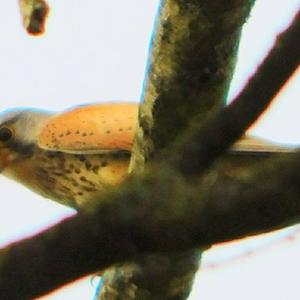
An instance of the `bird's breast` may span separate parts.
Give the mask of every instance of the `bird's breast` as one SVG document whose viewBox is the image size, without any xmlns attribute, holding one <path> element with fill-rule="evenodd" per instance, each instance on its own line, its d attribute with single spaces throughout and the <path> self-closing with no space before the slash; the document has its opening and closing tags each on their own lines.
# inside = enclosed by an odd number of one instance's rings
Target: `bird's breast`
<svg viewBox="0 0 300 300">
<path fill-rule="evenodd" d="M 126 178 L 130 156 L 128 152 L 122 152 L 99 154 L 78 155 L 74 154 L 41 150 L 37 150 L 35 154 L 30 159 L 30 163 L 28 162 L 21 167 L 19 163 L 17 172 L 19 181 L 36 192 L 46 197 L 66 205 L 77 208 L 83 206 L 97 194 L 111 186 L 119 184 Z M 27 169 L 29 164 L 30 170 Z M 24 172 L 26 166 L 27 170 Z"/>
</svg>

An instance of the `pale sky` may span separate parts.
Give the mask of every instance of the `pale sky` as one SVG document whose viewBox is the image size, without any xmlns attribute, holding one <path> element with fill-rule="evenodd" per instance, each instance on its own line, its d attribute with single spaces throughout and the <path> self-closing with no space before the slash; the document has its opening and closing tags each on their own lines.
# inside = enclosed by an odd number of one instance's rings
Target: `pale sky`
<svg viewBox="0 0 300 300">
<path fill-rule="evenodd" d="M 61 110 L 83 103 L 113 101 L 138 101 L 140 97 L 152 27 L 158 4 L 157 0 L 114 0 L 109 1 L 79 0 L 49 1 L 52 9 L 48 22 L 46 35 L 38 38 L 28 36 L 23 30 L 16 1 L 0 0 L 1 38 L 0 55 L 0 111 L 13 107 L 27 106 L 53 110 Z M 216 247 L 205 254 L 203 262 L 203 268 L 197 277 L 190 300 L 249 299 L 295 300 L 299 298 L 298 291 L 300 238 L 296 232 L 297 228 L 291 228 L 280 232 Z M 257 0 L 257 4 L 245 28 L 240 50 L 237 71 L 232 84 L 231 95 L 235 95 L 253 71 L 271 46 L 277 32 L 283 30 L 288 23 L 296 8 L 300 6 L 300 0 Z M 0 246 L 23 236 L 36 232 L 48 224 L 55 222 L 73 211 L 38 196 L 9 180 L 0 176 L 0 190 L 3 202 L 0 212 Z M 299 109 L 297 101 L 300 93 L 300 71 L 289 85 L 280 95 L 270 110 L 263 119 L 253 130 L 255 134 L 280 142 L 300 144 L 300 131 L 294 129 L 300 127 Z M 74 285 L 42 298 L 44 300 L 91 299 L 94 291 L 89 278 L 85 278 Z M 292 242 L 287 242 L 286 237 L 292 235 L 296 237 Z"/>
</svg>

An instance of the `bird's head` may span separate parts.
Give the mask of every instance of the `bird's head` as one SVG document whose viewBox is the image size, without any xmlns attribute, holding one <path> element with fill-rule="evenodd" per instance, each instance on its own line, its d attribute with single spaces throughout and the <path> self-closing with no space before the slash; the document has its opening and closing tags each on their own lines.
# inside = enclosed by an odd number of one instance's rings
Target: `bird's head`
<svg viewBox="0 0 300 300">
<path fill-rule="evenodd" d="M 12 110 L 6 111 L 0 114 L 0 172 L 4 170 L 13 162 L 19 159 L 30 156 L 35 146 L 38 135 L 44 124 L 51 115 L 47 112 L 29 109 L 19 109 L 17 110 Z"/>
</svg>

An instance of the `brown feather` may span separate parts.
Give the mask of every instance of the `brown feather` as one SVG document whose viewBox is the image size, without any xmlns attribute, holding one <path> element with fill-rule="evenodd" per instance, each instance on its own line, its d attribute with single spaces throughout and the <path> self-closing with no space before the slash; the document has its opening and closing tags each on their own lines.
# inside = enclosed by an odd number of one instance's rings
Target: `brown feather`
<svg viewBox="0 0 300 300">
<path fill-rule="evenodd" d="M 75 153 L 98 153 L 108 151 L 123 150 L 130 151 L 133 143 L 134 132 L 137 125 L 138 113 L 138 104 L 130 103 L 112 103 L 110 104 L 100 104 L 78 107 L 51 118 L 45 125 L 38 138 L 38 144 L 42 149 Z"/>
<path fill-rule="evenodd" d="M 291 147 L 286 145 L 282 145 L 278 143 L 270 142 L 260 138 L 249 135 L 245 135 L 238 141 L 232 146 L 231 150 L 235 153 L 244 153 L 248 152 L 255 153 L 283 153 L 294 152 L 298 150 L 294 147 Z"/>
</svg>

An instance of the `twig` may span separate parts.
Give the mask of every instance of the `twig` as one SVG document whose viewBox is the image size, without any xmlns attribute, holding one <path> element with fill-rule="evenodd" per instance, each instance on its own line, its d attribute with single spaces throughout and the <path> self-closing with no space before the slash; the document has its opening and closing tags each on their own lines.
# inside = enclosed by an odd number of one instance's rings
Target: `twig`
<svg viewBox="0 0 300 300">
<path fill-rule="evenodd" d="M 49 12 L 49 7 L 46 1 L 44 0 L 19 0 L 20 5 L 20 9 L 23 21 L 24 26 L 28 33 L 34 35 L 39 35 L 44 33 L 46 20 Z"/>
</svg>

